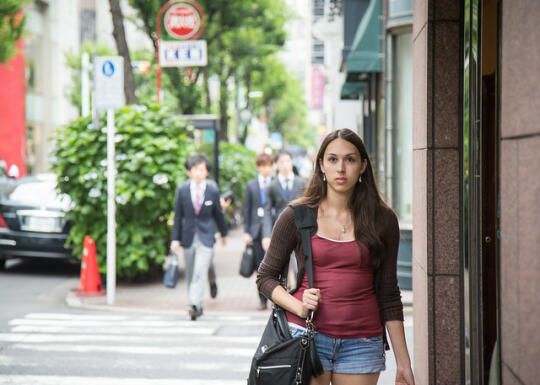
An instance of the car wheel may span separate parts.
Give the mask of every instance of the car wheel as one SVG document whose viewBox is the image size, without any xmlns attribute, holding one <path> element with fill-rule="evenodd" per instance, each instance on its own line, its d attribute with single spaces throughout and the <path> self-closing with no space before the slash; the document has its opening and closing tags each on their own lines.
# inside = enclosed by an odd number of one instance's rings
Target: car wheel
<svg viewBox="0 0 540 385">
<path fill-rule="evenodd" d="M 3 258 L 0 258 L 0 270 L 1 270 L 5 269 L 6 263 L 7 260 Z"/>
</svg>

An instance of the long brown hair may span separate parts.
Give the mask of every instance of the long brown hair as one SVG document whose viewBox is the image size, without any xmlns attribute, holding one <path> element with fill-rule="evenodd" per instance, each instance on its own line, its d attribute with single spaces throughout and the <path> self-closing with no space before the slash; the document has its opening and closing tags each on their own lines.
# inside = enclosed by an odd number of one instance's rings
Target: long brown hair
<svg viewBox="0 0 540 385">
<path fill-rule="evenodd" d="M 358 150 L 362 160 L 367 160 L 367 166 L 362 176 L 362 182 L 356 184 L 350 198 L 348 205 L 353 217 L 355 239 L 364 243 L 370 251 L 370 260 L 373 267 L 377 268 L 380 263 L 380 256 L 384 247 L 376 227 L 377 214 L 382 210 L 389 208 L 382 199 L 378 190 L 370 160 L 364 144 L 360 136 L 350 129 L 339 129 L 328 134 L 321 144 L 315 161 L 314 170 L 307 187 L 302 196 L 292 203 L 305 205 L 313 208 L 318 207 L 320 203 L 327 195 L 327 184 L 322 178 L 323 174 L 320 165 L 327 147 L 333 141 L 340 138 L 354 145 Z"/>
</svg>

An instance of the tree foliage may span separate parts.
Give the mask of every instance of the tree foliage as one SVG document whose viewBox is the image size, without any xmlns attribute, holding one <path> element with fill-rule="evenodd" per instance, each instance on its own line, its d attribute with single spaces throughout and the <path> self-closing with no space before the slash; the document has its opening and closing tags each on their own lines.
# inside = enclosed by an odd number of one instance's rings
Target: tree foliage
<svg viewBox="0 0 540 385">
<path fill-rule="evenodd" d="M 205 31 L 200 38 L 208 41 L 208 66 L 204 68 L 193 68 L 193 79 L 186 77 L 186 70 L 181 68 L 167 68 L 164 72 L 176 87 L 174 88 L 180 110 L 186 114 L 210 111 L 213 103 L 217 103 L 221 122 L 221 126 L 226 138 L 228 125 L 230 96 L 229 87 L 230 80 L 234 77 L 244 78 L 255 69 L 261 67 L 265 56 L 273 54 L 283 46 L 286 36 L 284 28 L 289 14 L 284 0 L 199 0 L 205 12 L 207 22 Z M 130 0 L 130 4 L 137 10 L 144 26 L 144 30 L 156 45 L 155 24 L 159 9 L 168 1 L 164 0 Z M 207 83 L 213 76 L 219 81 L 219 100 L 211 100 Z M 161 33 L 163 38 L 167 39 L 164 28 Z"/>
<path fill-rule="evenodd" d="M 187 136 L 184 122 L 176 117 L 165 107 L 153 106 L 148 108 L 129 105 L 115 113 L 116 133 L 116 168 L 117 273 L 120 278 L 135 278 L 147 275 L 160 269 L 170 241 L 170 229 L 166 221 L 174 208 L 174 195 L 177 184 L 186 178 L 183 164 L 188 154 L 193 150 L 192 141 Z M 58 185 L 61 192 L 70 196 L 73 206 L 67 216 L 73 223 L 68 240 L 74 247 L 75 255 L 81 255 L 84 235 L 90 235 L 96 242 L 100 272 L 106 271 L 107 201 L 106 155 L 106 130 L 93 127 L 89 116 L 77 120 L 57 131 L 53 167 L 54 172 L 59 176 Z M 101 126 L 106 127 L 105 117 L 101 116 Z"/>
<path fill-rule="evenodd" d="M 31 0 L 2 0 L 0 3 L 0 64 L 8 61 L 17 53 L 16 43 L 23 35 L 26 17 L 22 13 L 23 7 Z"/>
<path fill-rule="evenodd" d="M 262 108 L 267 119 L 269 132 L 280 132 L 287 143 L 300 145 L 305 148 L 315 145 L 315 130 L 309 122 L 307 115 L 307 107 L 301 82 L 276 55 L 265 57 L 262 66 L 263 70 L 252 71 L 252 85 L 263 93 L 262 99 L 259 106 L 253 106 Z"/>
</svg>

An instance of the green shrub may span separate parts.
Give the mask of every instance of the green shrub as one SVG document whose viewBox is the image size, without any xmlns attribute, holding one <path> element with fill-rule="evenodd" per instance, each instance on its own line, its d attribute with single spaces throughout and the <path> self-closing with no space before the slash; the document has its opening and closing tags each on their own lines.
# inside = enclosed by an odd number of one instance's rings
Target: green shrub
<svg viewBox="0 0 540 385">
<path fill-rule="evenodd" d="M 147 107 L 137 106 L 126 106 L 115 113 L 116 137 L 116 201 L 117 273 L 118 277 L 132 279 L 148 276 L 159 269 L 168 250 L 170 231 L 167 220 L 173 210 L 176 185 L 186 178 L 184 167 L 185 157 L 193 150 L 192 139 L 187 136 L 184 122 L 173 115 L 166 107 L 156 106 Z M 84 235 L 89 235 L 95 240 L 100 272 L 106 272 L 107 200 L 106 157 L 107 151 L 106 119 L 104 113 L 100 120 L 101 129 L 93 129 L 90 117 L 83 117 L 58 130 L 55 139 L 56 143 L 53 160 L 53 170 L 58 176 L 58 187 L 61 192 L 69 195 L 74 204 L 68 215 L 73 224 L 68 240 L 73 246 L 75 255 L 81 255 Z"/>
</svg>

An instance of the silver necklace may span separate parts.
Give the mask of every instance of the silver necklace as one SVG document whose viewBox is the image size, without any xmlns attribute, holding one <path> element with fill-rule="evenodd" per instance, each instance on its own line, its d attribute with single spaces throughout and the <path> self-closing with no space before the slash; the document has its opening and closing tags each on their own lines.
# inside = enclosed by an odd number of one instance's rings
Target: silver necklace
<svg viewBox="0 0 540 385">
<path fill-rule="evenodd" d="M 341 233 L 345 234 L 347 230 L 346 228 L 348 224 L 343 225 L 341 224 L 338 225 L 341 227 Z M 323 218 L 325 215 L 324 209 L 321 208 Z"/>
</svg>

